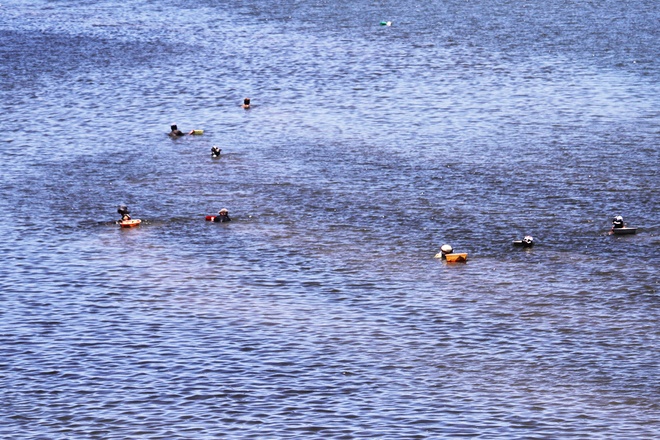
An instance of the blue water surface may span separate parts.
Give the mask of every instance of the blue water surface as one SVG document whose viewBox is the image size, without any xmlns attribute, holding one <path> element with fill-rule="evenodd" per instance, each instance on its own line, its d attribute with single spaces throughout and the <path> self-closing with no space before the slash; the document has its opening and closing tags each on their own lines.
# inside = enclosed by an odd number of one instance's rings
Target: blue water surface
<svg viewBox="0 0 660 440">
<path fill-rule="evenodd" d="M 426 2 L 404 1 L 3 0 L 0 6 L 0 104 L 5 132 L 1 138 L 0 232 L 0 437 L 13 439 L 240 438 L 485 438 L 657 438 L 660 434 L 659 279 L 660 4 L 654 0 L 579 2 L 490 0 Z M 433 258 L 445 242 L 469 256 L 466 264 L 451 264 Z M 607 235 L 615 214 L 639 230 L 634 236 Z M 143 224 L 124 230 L 115 223 L 121 203 Z M 167 137 L 172 122 L 182 130 L 204 129 L 203 136 Z M 234 221 L 221 224 L 204 221 L 225 207 Z M 511 246 L 527 234 L 536 240 L 531 250 Z M 221 159 L 210 158 L 213 144 L 223 149 Z M 244 97 L 251 97 L 252 109 L 241 109 Z"/>
</svg>

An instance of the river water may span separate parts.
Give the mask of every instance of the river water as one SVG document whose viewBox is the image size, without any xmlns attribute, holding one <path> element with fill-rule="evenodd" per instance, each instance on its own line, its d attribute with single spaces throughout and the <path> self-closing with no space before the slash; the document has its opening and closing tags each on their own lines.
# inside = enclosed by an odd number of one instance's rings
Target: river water
<svg viewBox="0 0 660 440">
<path fill-rule="evenodd" d="M 660 158 L 660 3 L 655 0 L 548 1 L 478 0 L 409 1 L 131 0 L 2 0 L 0 7 L 0 104 L 4 133 L 0 140 L 0 236 L 0 437 L 9 439 L 244 438 L 563 438 L 657 438 L 660 434 L 659 162 Z M 433 257 L 445 242 L 470 255 L 466 264 L 448 264 Z M 639 233 L 615 238 L 606 234 L 613 216 L 621 214 Z M 120 203 L 144 222 L 136 229 L 121 229 L 114 223 Z M 172 140 L 166 135 L 173 121 L 183 130 L 203 129 L 205 134 Z M 226 225 L 207 222 L 203 218 L 226 206 L 234 220 Z M 534 235 L 535 246 L 527 250 L 511 246 L 525 235 Z M 224 150 L 220 160 L 209 157 L 213 144 Z M 248 95 L 254 107 L 246 111 L 239 106 Z"/>
</svg>

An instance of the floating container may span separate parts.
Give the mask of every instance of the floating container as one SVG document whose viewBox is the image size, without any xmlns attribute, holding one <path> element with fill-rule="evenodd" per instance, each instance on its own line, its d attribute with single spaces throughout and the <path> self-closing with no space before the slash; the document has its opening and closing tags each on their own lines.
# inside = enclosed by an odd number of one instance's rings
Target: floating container
<svg viewBox="0 0 660 440">
<path fill-rule="evenodd" d="M 204 130 L 192 130 L 192 134 L 195 135 L 202 135 L 204 132 Z"/>
<path fill-rule="evenodd" d="M 450 254 L 446 254 L 445 257 L 448 263 L 449 262 L 466 262 L 467 260 L 467 253 L 454 253 Z"/>
<path fill-rule="evenodd" d="M 129 228 L 138 226 L 141 222 L 141 220 L 139 219 L 133 219 L 131 220 L 123 220 L 118 222 L 121 228 Z"/>
</svg>

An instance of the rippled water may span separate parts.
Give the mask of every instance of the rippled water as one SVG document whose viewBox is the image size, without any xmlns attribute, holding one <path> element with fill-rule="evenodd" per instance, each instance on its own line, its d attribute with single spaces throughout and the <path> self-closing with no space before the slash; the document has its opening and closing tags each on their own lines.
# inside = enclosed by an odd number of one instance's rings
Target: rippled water
<svg viewBox="0 0 660 440">
<path fill-rule="evenodd" d="M 0 242 L 0 436 L 4 438 L 454 438 L 656 438 L 660 433 L 658 250 L 660 103 L 660 4 L 653 0 L 581 2 L 445 1 L 441 2 L 383 1 L 73 1 L 4 0 L 0 5 L 0 105 L 3 115 Z M 468 264 L 451 265 L 432 258 L 444 242 L 470 254 Z M 635 236 L 606 236 L 612 216 L 619 214 L 639 230 Z M 142 226 L 126 231 L 114 225 L 118 204 L 127 204 Z M 173 121 L 183 130 L 204 129 L 204 135 L 172 140 L 165 135 Z M 214 225 L 203 218 L 227 206 L 234 222 Z M 528 234 L 535 236 L 535 248 L 521 251 L 510 244 Z M 221 160 L 209 158 L 212 144 L 224 149 Z M 252 97 L 252 110 L 239 108 L 244 96 Z"/>
</svg>

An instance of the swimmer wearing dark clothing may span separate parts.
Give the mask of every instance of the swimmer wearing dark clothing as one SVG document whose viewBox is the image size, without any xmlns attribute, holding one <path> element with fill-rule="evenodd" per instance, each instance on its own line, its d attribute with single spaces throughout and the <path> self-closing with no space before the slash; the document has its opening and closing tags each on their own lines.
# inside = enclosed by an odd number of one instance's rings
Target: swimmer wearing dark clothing
<svg viewBox="0 0 660 440">
<path fill-rule="evenodd" d="M 228 209 L 224 208 L 219 211 L 218 216 L 215 217 L 213 221 L 216 222 L 229 222 L 232 220 L 231 219 L 228 214 Z"/>
<path fill-rule="evenodd" d="M 121 205 L 123 206 L 119 206 L 117 211 L 122 217 L 120 221 L 124 221 L 131 220 L 129 213 L 130 212 L 127 206 Z"/>
<path fill-rule="evenodd" d="M 222 150 L 218 147 L 217 146 L 213 146 L 211 149 L 211 154 L 212 158 L 216 158 L 220 157 L 221 153 Z"/>
<path fill-rule="evenodd" d="M 172 124 L 171 127 L 171 132 L 168 134 L 169 136 L 174 138 L 179 137 L 184 135 L 184 133 L 179 130 L 176 124 Z"/>
<path fill-rule="evenodd" d="M 614 218 L 612 222 L 612 229 L 624 228 L 625 224 L 624 223 L 623 217 L 619 215 Z"/>
<path fill-rule="evenodd" d="M 247 109 L 245 110 L 250 109 L 251 104 L 250 103 L 250 98 L 245 98 L 243 102 L 242 108 Z"/>
</svg>

